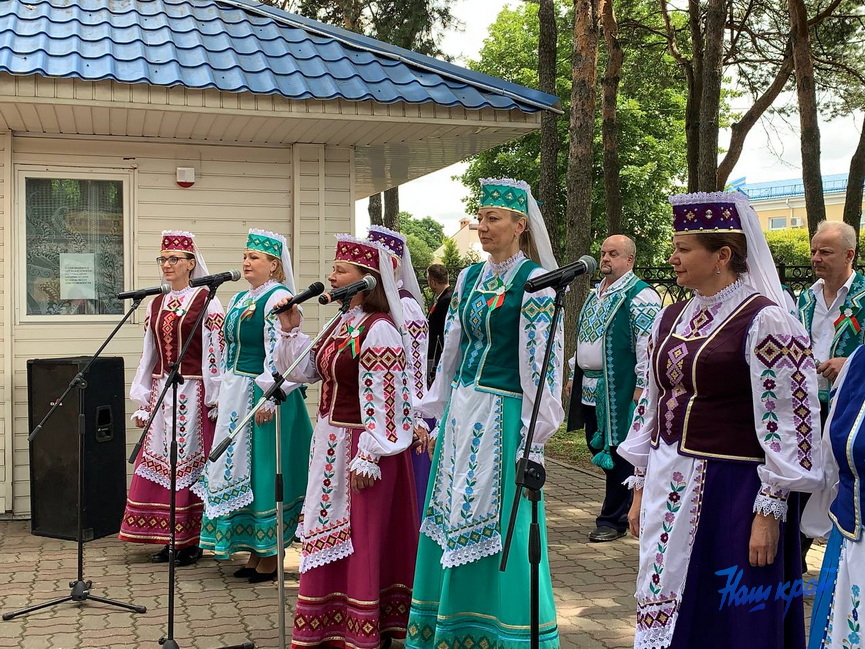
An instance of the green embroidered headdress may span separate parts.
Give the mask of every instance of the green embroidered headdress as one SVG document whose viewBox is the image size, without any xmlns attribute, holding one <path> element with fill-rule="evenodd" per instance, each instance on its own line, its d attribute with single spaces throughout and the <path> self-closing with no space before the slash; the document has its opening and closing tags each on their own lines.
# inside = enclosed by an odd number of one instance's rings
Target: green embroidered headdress
<svg viewBox="0 0 865 649">
<path fill-rule="evenodd" d="M 248 235 L 246 249 L 262 252 L 277 258 L 281 259 L 285 241 L 284 237 L 273 232 L 257 229 L 250 229 Z"/>
<path fill-rule="evenodd" d="M 481 189 L 480 207 L 503 208 L 516 212 L 524 216 L 528 216 L 528 208 L 529 204 L 527 191 L 527 187 L 520 187 L 526 183 L 505 179 L 480 179 Z"/>
</svg>

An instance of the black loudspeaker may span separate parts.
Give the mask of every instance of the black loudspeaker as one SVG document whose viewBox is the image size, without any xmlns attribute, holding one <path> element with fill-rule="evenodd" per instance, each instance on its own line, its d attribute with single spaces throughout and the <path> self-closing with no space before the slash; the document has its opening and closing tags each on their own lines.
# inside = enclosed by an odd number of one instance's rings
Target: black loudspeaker
<svg viewBox="0 0 865 649">
<path fill-rule="evenodd" d="M 83 462 L 84 473 L 82 518 L 83 540 L 87 541 L 117 533 L 124 513 L 126 489 L 124 370 L 123 359 L 119 357 L 97 358 L 84 377 L 86 389 L 74 388 L 30 444 L 30 477 L 31 531 L 35 535 L 77 540 L 77 505 L 79 461 Z M 27 371 L 29 425 L 31 432 L 50 409 L 52 402 L 60 396 L 77 373 L 84 369 L 89 357 L 27 360 Z M 79 458 L 78 419 L 83 411 L 85 424 L 83 457 Z"/>
</svg>

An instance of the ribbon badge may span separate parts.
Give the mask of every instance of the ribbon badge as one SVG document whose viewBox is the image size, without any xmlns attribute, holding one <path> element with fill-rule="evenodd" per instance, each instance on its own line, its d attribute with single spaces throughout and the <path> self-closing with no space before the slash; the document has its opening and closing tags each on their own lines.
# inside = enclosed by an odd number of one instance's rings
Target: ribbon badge
<svg viewBox="0 0 865 649">
<path fill-rule="evenodd" d="M 506 286 L 502 284 L 499 279 L 499 286 L 493 290 L 493 295 L 486 301 L 490 311 L 493 311 L 501 306 L 504 301 L 504 294 L 507 290 Z"/>
<path fill-rule="evenodd" d="M 845 308 L 839 317 L 834 323 L 834 327 L 836 334 L 840 334 L 844 329 L 849 328 L 857 336 L 861 330 L 861 326 L 857 319 L 850 308 Z"/>
<path fill-rule="evenodd" d="M 247 320 L 253 317 L 256 310 L 256 305 L 255 301 L 251 300 L 246 304 L 246 307 L 240 315 L 240 320 Z M 237 306 L 241 307 L 245 305 L 241 304 Z"/>
<path fill-rule="evenodd" d="M 337 351 L 340 352 L 347 347 L 351 349 L 352 358 L 357 358 L 359 352 L 358 345 L 358 338 L 365 328 L 362 324 L 356 328 L 350 325 L 347 325 L 345 338 L 342 339 L 337 346 Z"/>
</svg>

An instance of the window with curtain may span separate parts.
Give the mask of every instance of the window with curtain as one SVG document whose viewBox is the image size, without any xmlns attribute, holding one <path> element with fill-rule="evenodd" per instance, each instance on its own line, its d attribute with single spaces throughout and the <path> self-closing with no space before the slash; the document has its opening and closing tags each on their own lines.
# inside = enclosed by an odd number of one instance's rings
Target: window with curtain
<svg viewBox="0 0 865 649">
<path fill-rule="evenodd" d="M 124 182 L 120 180 L 70 178 L 26 177 L 24 182 L 26 303 L 26 315 L 72 316 L 77 315 L 110 315 L 123 313 L 123 304 L 114 297 L 123 290 L 124 274 Z"/>
</svg>

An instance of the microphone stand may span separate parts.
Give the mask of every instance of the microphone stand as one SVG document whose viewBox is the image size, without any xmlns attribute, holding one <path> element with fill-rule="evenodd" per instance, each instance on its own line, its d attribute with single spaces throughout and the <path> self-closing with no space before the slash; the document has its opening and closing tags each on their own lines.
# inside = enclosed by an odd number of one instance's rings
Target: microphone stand
<svg viewBox="0 0 865 649">
<path fill-rule="evenodd" d="M 235 438 L 252 420 L 257 412 L 270 398 L 276 403 L 275 426 L 275 461 L 276 465 L 275 486 L 277 555 L 277 573 L 279 597 L 278 625 L 279 629 L 279 649 L 286 649 L 285 584 L 284 566 L 285 546 L 283 532 L 284 498 L 280 420 L 280 406 L 286 399 L 286 394 L 280 389 L 288 377 L 324 335 L 329 332 L 334 323 L 348 310 L 350 298 L 342 302 L 341 308 L 327 323 L 284 373 L 273 372 L 274 384 L 267 390 L 248 414 L 222 442 L 212 450 L 208 457 L 211 462 L 215 461 L 224 453 Z"/>
<path fill-rule="evenodd" d="M 85 365 L 72 379 L 60 397 L 53 401 L 50 409 L 28 436 L 28 441 L 32 442 L 57 409 L 61 406 L 69 393 L 76 387 L 79 391 L 79 410 L 77 419 L 78 433 L 77 536 L 77 579 L 68 583 L 71 589 L 70 595 L 62 597 L 2 615 L 4 622 L 21 615 L 69 601 L 84 603 L 91 600 L 139 613 L 146 613 L 146 607 L 138 605 L 124 603 L 90 594 L 93 581 L 83 579 L 83 496 L 85 437 L 84 392 L 88 386 L 85 377 L 90 368 L 108 344 L 140 305 L 145 295 L 136 294 L 129 309 L 124 316 Z"/>
<path fill-rule="evenodd" d="M 535 432 L 544 385 L 544 380 L 551 358 L 558 324 L 564 304 L 566 289 L 575 276 L 564 277 L 562 282 L 557 286 L 553 314 L 539 381 L 537 387 L 523 454 L 517 464 L 515 480 L 516 487 L 499 570 L 504 572 L 507 566 L 508 558 L 523 489 L 527 491 L 527 496 L 532 505 L 531 523 L 529 530 L 528 556 L 530 567 L 531 649 L 539 649 L 540 640 L 539 617 L 540 598 L 539 570 L 542 554 L 541 540 L 538 513 L 541 491 L 545 483 L 546 475 L 544 466 L 530 459 L 530 452 Z"/>
<path fill-rule="evenodd" d="M 184 378 L 180 372 L 184 358 L 199 329 L 218 288 L 227 278 L 220 281 L 214 281 L 206 286 L 209 291 L 205 302 L 192 327 L 193 334 L 187 338 L 175 362 L 170 365 L 170 370 L 163 388 L 151 411 L 150 417 L 144 428 L 134 452 L 130 459 L 130 463 L 134 462 L 148 431 L 149 431 L 170 387 L 173 398 L 172 406 L 173 410 L 169 458 L 170 464 L 169 515 L 168 605 L 167 620 L 167 635 L 159 639 L 158 643 L 165 649 L 180 649 L 174 637 L 175 586 L 176 568 L 175 562 L 176 554 L 176 486 L 178 449 L 177 438 L 177 408 L 178 386 L 184 382 Z M 253 649 L 254 645 L 246 643 L 241 645 L 235 645 L 223 649 Z"/>
</svg>

